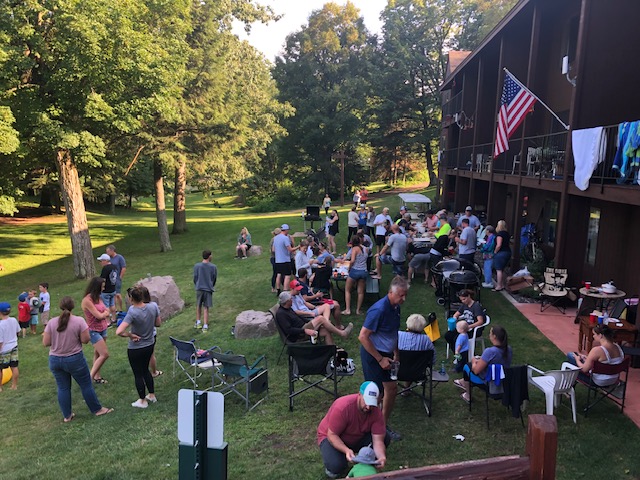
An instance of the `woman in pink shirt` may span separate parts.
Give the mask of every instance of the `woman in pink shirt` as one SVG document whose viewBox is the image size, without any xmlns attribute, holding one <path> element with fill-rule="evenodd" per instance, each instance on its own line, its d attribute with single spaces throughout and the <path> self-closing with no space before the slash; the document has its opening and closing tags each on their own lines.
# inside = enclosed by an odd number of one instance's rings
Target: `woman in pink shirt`
<svg viewBox="0 0 640 480">
<path fill-rule="evenodd" d="M 100 277 L 94 277 L 90 281 L 85 292 L 81 305 L 87 323 L 89 328 L 90 340 L 94 348 L 94 354 L 93 365 L 91 369 L 91 377 L 96 384 L 104 384 L 108 382 L 100 375 L 100 369 L 108 358 L 109 354 L 106 343 L 110 312 L 103 302 L 100 295 L 105 285 L 105 280 Z"/>
<path fill-rule="evenodd" d="M 67 296 L 62 298 L 60 305 L 62 312 L 60 316 L 54 318 L 47 323 L 43 336 L 43 345 L 50 347 L 49 358 L 49 367 L 57 383 L 58 397 L 58 402 L 63 415 L 64 422 L 70 422 L 75 416 L 71 409 L 71 378 L 73 378 L 80 387 L 85 402 L 94 415 L 99 416 L 111 413 L 113 409 L 101 406 L 93 387 L 87 363 L 83 353 L 82 346 L 90 341 L 89 329 L 84 319 L 71 313 L 75 305 L 73 299 Z"/>
</svg>

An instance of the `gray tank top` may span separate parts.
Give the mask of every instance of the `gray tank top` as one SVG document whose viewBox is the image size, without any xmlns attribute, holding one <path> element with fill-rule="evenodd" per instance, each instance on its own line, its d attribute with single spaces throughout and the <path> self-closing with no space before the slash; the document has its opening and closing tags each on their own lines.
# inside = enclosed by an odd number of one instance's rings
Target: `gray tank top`
<svg viewBox="0 0 640 480">
<path fill-rule="evenodd" d="M 367 258 L 368 256 L 367 247 L 360 246 L 361 250 L 357 255 L 354 262 L 351 268 L 355 270 L 360 270 L 367 271 Z"/>
</svg>

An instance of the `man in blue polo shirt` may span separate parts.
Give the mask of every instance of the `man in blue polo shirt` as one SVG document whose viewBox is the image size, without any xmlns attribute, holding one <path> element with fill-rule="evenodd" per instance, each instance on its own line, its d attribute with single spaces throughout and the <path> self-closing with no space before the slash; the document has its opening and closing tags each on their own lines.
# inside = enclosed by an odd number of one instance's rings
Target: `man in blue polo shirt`
<svg viewBox="0 0 640 480">
<path fill-rule="evenodd" d="M 397 276 L 391 282 L 388 293 L 385 297 L 378 301 L 368 310 L 363 326 L 359 335 L 362 368 L 365 380 L 375 382 L 383 393 L 382 410 L 387 426 L 387 432 L 392 440 L 400 440 L 402 436 L 389 428 L 389 418 L 392 411 L 397 393 L 397 380 L 390 380 L 390 370 L 392 361 L 399 361 L 398 338 L 398 331 L 400 327 L 400 305 L 404 303 L 409 286 L 405 278 Z"/>
</svg>

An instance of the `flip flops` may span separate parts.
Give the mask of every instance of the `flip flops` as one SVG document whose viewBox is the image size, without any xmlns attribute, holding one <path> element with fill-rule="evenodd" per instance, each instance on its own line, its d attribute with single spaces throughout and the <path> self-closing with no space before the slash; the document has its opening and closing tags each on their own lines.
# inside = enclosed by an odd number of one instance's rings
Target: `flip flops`
<svg viewBox="0 0 640 480">
<path fill-rule="evenodd" d="M 148 395 L 144 398 L 150 403 L 157 403 L 157 397 L 151 397 Z"/>
<path fill-rule="evenodd" d="M 115 409 L 111 408 L 104 407 L 96 413 L 95 412 L 95 416 L 101 416 L 109 414 L 115 411 L 113 410 Z"/>
<path fill-rule="evenodd" d="M 103 378 L 94 378 L 93 381 L 96 384 L 106 384 L 109 382 Z"/>
<path fill-rule="evenodd" d="M 470 404 L 471 401 L 467 393 L 465 392 L 460 395 L 460 399 L 461 398 L 468 404 Z"/>
<path fill-rule="evenodd" d="M 461 389 L 466 391 L 466 388 L 461 379 L 457 379 L 453 382 L 455 386 Z"/>
<path fill-rule="evenodd" d="M 151 377 L 156 378 L 164 373 L 163 371 L 159 370 L 156 371 L 156 372 L 151 375 L 153 376 Z"/>
<path fill-rule="evenodd" d="M 75 413 L 72 413 L 69 418 L 64 418 L 63 421 L 64 423 L 68 423 L 72 421 L 75 417 Z"/>
</svg>

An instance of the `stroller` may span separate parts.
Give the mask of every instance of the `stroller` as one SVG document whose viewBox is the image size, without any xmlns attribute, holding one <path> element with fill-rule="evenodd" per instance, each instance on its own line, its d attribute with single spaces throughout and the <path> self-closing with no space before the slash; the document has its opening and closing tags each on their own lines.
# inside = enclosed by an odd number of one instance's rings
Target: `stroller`
<svg viewBox="0 0 640 480">
<path fill-rule="evenodd" d="M 445 278 L 448 278 L 451 273 L 460 269 L 461 267 L 460 261 L 456 259 L 448 259 L 439 261 L 436 265 L 431 268 L 431 272 L 436 286 L 435 296 L 438 298 L 437 303 L 440 305 L 444 305 L 444 282 Z"/>
</svg>

